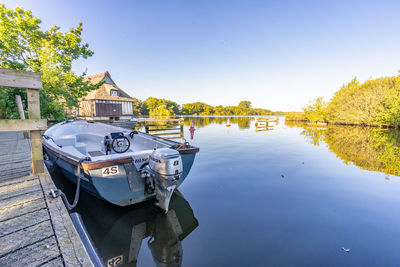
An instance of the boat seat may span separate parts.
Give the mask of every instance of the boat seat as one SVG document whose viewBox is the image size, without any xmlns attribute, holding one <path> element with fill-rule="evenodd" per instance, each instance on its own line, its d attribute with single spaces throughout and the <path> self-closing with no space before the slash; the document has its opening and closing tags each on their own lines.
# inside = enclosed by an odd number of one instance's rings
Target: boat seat
<svg viewBox="0 0 400 267">
<path fill-rule="evenodd" d="M 76 142 L 76 137 L 74 136 L 62 136 L 53 139 L 54 141 L 57 145 L 62 147 L 67 146 L 75 146 Z"/>
<path fill-rule="evenodd" d="M 91 157 L 96 157 L 105 155 L 104 152 L 100 151 L 90 151 L 88 152 Z"/>
<path fill-rule="evenodd" d="M 87 154 L 86 144 L 84 143 L 78 142 L 75 144 L 75 148 L 81 153 L 85 155 Z"/>
</svg>

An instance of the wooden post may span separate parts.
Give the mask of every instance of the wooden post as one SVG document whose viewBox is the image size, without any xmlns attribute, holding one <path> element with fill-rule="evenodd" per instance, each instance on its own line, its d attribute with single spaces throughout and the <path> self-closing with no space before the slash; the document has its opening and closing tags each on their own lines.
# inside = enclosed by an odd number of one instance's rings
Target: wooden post
<svg viewBox="0 0 400 267">
<path fill-rule="evenodd" d="M 22 103 L 21 97 L 20 95 L 16 95 L 16 102 L 19 114 L 21 120 L 25 120 L 25 116 Z M 29 135 L 28 131 L 23 131 L 24 140 L 25 139 L 29 139 Z"/>
<path fill-rule="evenodd" d="M 180 124 L 180 134 L 183 139 L 184 133 L 184 125 L 182 121 Z"/>
<path fill-rule="evenodd" d="M 30 130 L 31 140 L 31 148 L 32 170 L 33 174 L 43 173 L 44 171 L 43 153 L 42 146 L 42 138 L 40 130 Z M 40 107 L 39 94 L 39 90 L 33 89 L 27 89 L 29 119 L 40 119 Z"/>
<path fill-rule="evenodd" d="M 25 120 L 25 116 L 22 103 L 21 97 L 20 95 L 16 95 L 16 102 L 18 109 L 19 115 L 21 120 Z"/>
<path fill-rule="evenodd" d="M 43 153 L 42 146 L 42 138 L 40 130 L 30 130 L 31 142 L 31 148 L 32 170 L 33 174 L 43 173 L 44 171 Z M 40 110 L 39 91 L 34 89 L 27 89 L 28 99 L 28 110 L 30 119 L 40 119 Z"/>
</svg>

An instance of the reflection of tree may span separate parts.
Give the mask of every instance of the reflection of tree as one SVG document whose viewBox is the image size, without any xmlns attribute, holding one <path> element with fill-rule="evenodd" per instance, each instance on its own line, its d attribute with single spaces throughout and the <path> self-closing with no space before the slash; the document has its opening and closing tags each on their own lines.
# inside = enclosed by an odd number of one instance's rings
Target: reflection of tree
<svg viewBox="0 0 400 267">
<path fill-rule="evenodd" d="M 190 121 L 193 120 L 194 126 L 197 128 L 201 128 L 213 123 L 215 118 L 213 117 L 185 117 L 184 119 L 184 123 L 186 126 L 190 126 Z"/>
<path fill-rule="evenodd" d="M 330 150 L 334 153 L 347 164 L 350 162 L 359 167 L 366 170 L 383 172 L 387 174 L 400 175 L 400 131 L 396 130 L 389 130 L 374 128 L 355 127 L 345 126 L 337 126 L 331 125 L 324 129 L 308 126 L 303 124 L 302 128 L 305 130 L 301 133 L 315 145 L 320 145 L 323 140 L 328 145 Z M 285 123 L 289 126 L 300 126 L 287 122 Z"/>
<path fill-rule="evenodd" d="M 384 172 L 389 174 L 400 175 L 399 170 L 400 172 L 400 133 L 397 131 L 391 131 L 379 129 L 374 129 L 355 127 L 345 127 L 329 127 L 325 139 L 329 146 L 330 150 L 347 163 L 349 161 L 364 169 Z"/>
<path fill-rule="evenodd" d="M 308 127 L 303 130 L 300 134 L 305 136 L 306 140 L 311 144 L 318 146 L 321 145 L 324 140 L 324 135 L 326 131 L 326 128 L 324 128 L 308 126 Z"/>
<path fill-rule="evenodd" d="M 246 117 L 236 117 L 232 119 L 233 124 L 234 123 L 237 123 L 239 128 L 242 129 L 246 129 L 250 128 L 250 124 L 252 120 L 252 118 Z"/>
<path fill-rule="evenodd" d="M 240 129 L 246 129 L 250 128 L 251 122 L 255 119 L 252 117 L 185 117 L 184 125 L 190 126 L 190 122 L 192 119 L 196 128 L 200 128 L 204 127 L 213 123 L 218 124 L 226 124 L 229 118 L 231 124 L 237 124 Z"/>
</svg>

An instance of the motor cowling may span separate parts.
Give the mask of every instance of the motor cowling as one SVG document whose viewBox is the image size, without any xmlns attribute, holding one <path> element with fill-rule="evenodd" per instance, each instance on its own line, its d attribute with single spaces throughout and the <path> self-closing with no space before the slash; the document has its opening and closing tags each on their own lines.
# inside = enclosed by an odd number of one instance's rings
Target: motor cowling
<svg viewBox="0 0 400 267">
<path fill-rule="evenodd" d="M 147 191 L 150 192 L 155 191 L 156 197 L 156 205 L 167 213 L 169 205 L 170 199 L 174 191 L 178 184 L 178 181 L 182 174 L 183 170 L 183 166 L 181 157 L 178 151 L 168 148 L 161 148 L 159 149 L 155 149 L 150 156 L 148 165 L 141 171 L 143 179 L 144 177 L 145 179 L 146 186 L 149 190 L 154 184 L 154 189 Z"/>
<path fill-rule="evenodd" d="M 153 151 L 149 159 L 149 167 L 154 175 L 159 176 L 164 179 L 170 179 L 175 180 L 179 179 L 182 173 L 183 168 L 182 167 L 182 160 L 178 151 L 168 148 L 160 148 L 162 149 L 157 149 Z"/>
</svg>

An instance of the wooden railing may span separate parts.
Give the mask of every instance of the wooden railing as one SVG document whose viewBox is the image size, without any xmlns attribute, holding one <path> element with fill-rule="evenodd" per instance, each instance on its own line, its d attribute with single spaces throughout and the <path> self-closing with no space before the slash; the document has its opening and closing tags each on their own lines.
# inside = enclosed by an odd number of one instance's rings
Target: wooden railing
<svg viewBox="0 0 400 267">
<path fill-rule="evenodd" d="M 160 136 L 169 139 L 183 139 L 184 137 L 184 122 L 183 118 L 179 118 L 181 119 L 145 119 L 144 124 L 145 122 L 145 132 L 148 133 L 158 136 Z"/>
<path fill-rule="evenodd" d="M 44 173 L 43 155 L 41 131 L 47 129 L 47 120 L 40 118 L 40 109 L 39 92 L 42 88 L 41 74 L 38 73 L 0 68 L 0 87 L 24 88 L 27 89 L 28 110 L 29 118 L 28 120 L 0 120 L 0 131 L 30 131 L 31 156 L 32 164 L 32 174 Z"/>
</svg>

